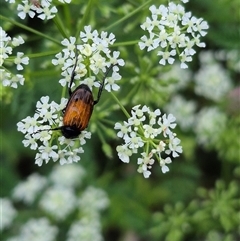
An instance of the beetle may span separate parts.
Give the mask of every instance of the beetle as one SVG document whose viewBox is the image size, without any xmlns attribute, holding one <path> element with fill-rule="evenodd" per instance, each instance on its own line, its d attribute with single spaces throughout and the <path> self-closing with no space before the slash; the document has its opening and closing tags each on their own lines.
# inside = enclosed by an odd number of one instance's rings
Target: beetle
<svg viewBox="0 0 240 241">
<path fill-rule="evenodd" d="M 92 92 L 89 87 L 85 84 L 81 84 L 72 92 L 71 88 L 74 81 L 74 78 L 76 74 L 75 70 L 77 65 L 77 56 L 76 61 L 71 75 L 70 82 L 69 87 L 68 85 L 69 98 L 65 108 L 63 110 L 63 126 L 58 127 L 51 130 L 60 130 L 63 136 L 68 139 L 72 139 L 78 137 L 84 129 L 86 129 L 92 114 L 94 106 L 99 102 L 105 82 L 106 77 L 114 65 L 110 66 L 106 72 L 102 82 L 99 88 L 96 101 L 94 100 Z"/>
</svg>

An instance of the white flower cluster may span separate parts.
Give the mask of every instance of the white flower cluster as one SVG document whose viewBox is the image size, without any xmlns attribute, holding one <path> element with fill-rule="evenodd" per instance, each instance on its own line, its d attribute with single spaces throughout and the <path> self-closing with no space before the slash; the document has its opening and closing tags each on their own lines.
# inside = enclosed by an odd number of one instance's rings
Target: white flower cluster
<svg viewBox="0 0 240 241">
<path fill-rule="evenodd" d="M 211 100 L 216 101 L 221 101 L 230 91 L 233 87 L 230 77 L 226 70 L 221 66 L 219 62 L 217 62 L 212 51 L 204 51 L 200 53 L 200 57 L 201 67 L 195 75 L 194 77 L 195 81 L 195 87 L 194 89 L 195 93 Z"/>
<path fill-rule="evenodd" d="M 205 43 L 201 42 L 200 39 L 201 37 L 206 35 L 208 33 L 206 31 L 209 27 L 206 21 L 201 18 L 196 18 L 194 15 L 193 17 L 191 12 L 186 12 L 182 5 L 169 2 L 168 6 L 161 5 L 157 7 L 153 4 L 149 9 L 151 12 L 151 18 L 147 17 L 145 22 L 140 26 L 144 31 L 148 31 L 149 35 L 145 35 L 141 37 L 141 41 L 139 42 L 139 46 L 141 50 L 147 47 L 147 51 L 151 51 L 155 49 L 160 49 L 157 54 L 161 57 L 159 63 L 163 65 L 167 64 L 174 64 L 177 54 L 181 62 L 181 68 L 187 68 L 187 62 L 192 62 L 192 56 L 197 52 L 193 49 L 195 45 L 202 48 L 205 47 Z"/>
<path fill-rule="evenodd" d="M 53 170 L 50 175 L 50 181 L 56 185 L 68 188 L 75 188 L 81 184 L 82 182 L 82 180 L 85 175 L 85 171 L 80 165 L 76 164 L 74 164 L 65 166 L 55 165 L 53 168 Z"/>
<path fill-rule="evenodd" d="M 96 75 L 102 74 L 101 77 L 108 72 L 109 69 L 112 68 L 112 72 L 111 76 L 107 76 L 105 82 L 105 88 L 108 92 L 120 89 L 116 82 L 121 79 L 121 75 L 118 73 L 119 67 L 124 65 L 124 60 L 119 58 L 120 52 L 118 51 L 111 52 L 109 48 L 115 41 L 115 35 L 111 33 L 108 36 L 108 33 L 104 31 L 100 33 L 96 30 L 92 31 L 91 26 L 85 26 L 84 28 L 85 32 L 80 32 L 80 38 L 83 44 L 76 44 L 76 37 L 70 37 L 69 39 L 65 39 L 61 42 L 64 47 L 62 51 L 56 55 L 56 59 L 53 59 L 52 62 L 55 65 L 60 65 L 62 69 L 62 74 L 63 78 L 59 81 L 62 86 L 68 85 L 71 77 L 73 67 L 76 61 L 76 51 L 77 53 L 77 67 L 75 70 L 76 73 L 75 78 L 76 80 L 83 79 L 81 82 L 89 86 L 90 90 L 94 86 L 99 88 L 99 83 L 96 79 Z M 93 75 L 89 75 L 88 69 L 92 71 Z"/>
<path fill-rule="evenodd" d="M 48 163 L 51 158 L 54 162 L 58 160 L 62 166 L 64 164 L 69 164 L 74 162 L 78 162 L 80 158 L 79 154 L 84 152 L 82 146 L 86 143 L 86 139 L 91 139 L 91 133 L 87 131 L 82 131 L 78 138 L 74 139 L 67 139 L 63 136 L 58 136 L 56 140 L 56 144 L 53 143 L 54 135 L 51 135 L 56 131 L 51 131 L 52 125 L 57 126 L 62 126 L 62 120 L 59 114 L 64 108 L 67 100 L 64 98 L 62 98 L 60 105 L 53 101 L 49 103 L 49 96 L 44 96 L 37 102 L 36 107 L 36 112 L 33 117 L 29 116 L 17 123 L 18 131 L 22 132 L 25 136 L 23 143 L 25 147 L 29 146 L 33 150 L 39 150 L 35 157 L 35 163 L 40 166 L 44 163 L 42 162 Z"/>
<path fill-rule="evenodd" d="M 141 153 L 141 157 L 138 158 L 138 166 L 139 164 L 138 172 L 143 173 L 144 177 L 148 178 L 151 173 L 150 169 L 151 169 L 154 162 L 153 156 L 155 156 L 161 167 L 163 173 L 169 171 L 168 165 L 172 161 L 170 156 L 166 157 L 168 155 L 172 154 L 173 158 L 180 156 L 178 153 L 182 153 L 182 148 L 180 145 L 180 139 L 175 136 L 177 135 L 171 131 L 176 127 L 175 118 L 172 114 L 167 115 L 165 114 L 161 116 L 161 112 L 158 108 L 154 111 L 152 111 L 146 106 L 141 107 L 138 105 L 133 107 L 131 113 L 132 114 L 128 121 L 122 124 L 118 123 L 115 124 L 115 129 L 120 130 L 116 135 L 124 140 L 124 144 L 117 146 L 117 150 L 119 158 L 125 163 L 129 163 L 131 155 L 135 153 L 138 153 L 138 149 L 142 148 L 145 150 Z"/>
<path fill-rule="evenodd" d="M 13 190 L 13 195 L 12 195 L 14 200 L 23 202 L 24 203 L 29 205 L 33 203 L 36 199 L 36 198 L 41 192 L 44 188 L 46 186 L 47 182 L 45 178 L 36 173 L 29 176 L 27 180 L 18 184 Z"/>
<path fill-rule="evenodd" d="M 21 19 L 25 19 L 27 15 L 31 18 L 32 18 L 36 15 L 39 18 L 43 20 L 48 20 L 54 18 L 56 14 L 58 11 L 55 5 L 54 7 L 52 3 L 54 1 L 50 0 L 23 0 L 20 5 L 19 3 L 17 6 L 18 15 Z M 72 1 L 70 0 L 57 0 L 61 3 L 69 3 Z M 10 3 L 11 4 L 15 4 L 15 0 L 5 0 L 5 1 Z"/>
<path fill-rule="evenodd" d="M 82 194 L 78 204 L 82 211 L 82 215 L 83 214 L 86 216 L 95 216 L 96 214 L 97 213 L 107 208 L 109 204 L 109 200 L 104 191 L 100 189 L 96 188 L 92 186 L 89 186 Z"/>
<path fill-rule="evenodd" d="M 58 230 L 59 229 L 55 226 L 51 225 L 50 221 L 46 218 L 41 218 L 35 219 L 33 218 L 26 222 L 21 228 L 19 236 L 8 239 L 7 241 L 24 241 L 28 240 L 41 241 L 55 241 L 57 236 Z"/>
<path fill-rule="evenodd" d="M 78 206 L 81 211 L 81 219 L 73 223 L 70 228 L 68 235 L 67 241 L 83 240 L 86 241 L 103 241 L 101 233 L 100 217 L 99 214 L 101 211 L 107 208 L 109 204 L 109 200 L 105 192 L 101 189 L 89 186 L 82 194 L 79 200 Z"/>
<path fill-rule="evenodd" d="M 13 206 L 11 200 L 7 198 L 0 198 L 0 215 L 1 219 L 0 230 L 1 231 L 10 227 L 13 221 L 17 214 L 17 212 Z"/>
<path fill-rule="evenodd" d="M 22 202 L 35 210 L 37 209 L 42 215 L 46 214 L 47 217 L 51 217 L 51 221 L 45 217 L 38 219 L 31 219 L 22 226 L 18 235 L 6 241 L 23 241 L 27 240 L 44 241 L 50 241 L 57 240 L 58 224 L 69 226 L 69 215 L 71 215 L 72 224 L 66 234 L 65 241 L 80 240 L 88 241 L 97 240 L 103 240 L 101 232 L 100 212 L 107 208 L 109 204 L 109 200 L 105 192 L 98 188 L 89 185 L 84 191 L 79 193 L 83 179 L 85 171 L 79 164 L 72 164 L 74 165 L 58 166 L 54 168 L 48 177 L 34 173 L 28 177 L 26 181 L 19 183 L 13 190 L 14 201 Z M 21 216 L 21 211 L 17 214 L 15 210 L 8 199 L 2 197 L 1 201 L 3 218 L 2 219 L 2 228 L 5 229 L 14 225 L 13 220 L 17 215 Z M 54 222 L 55 226 L 50 222 Z M 36 238 L 32 236 L 36 234 Z"/>
<path fill-rule="evenodd" d="M 39 203 L 40 208 L 48 215 L 49 215 L 55 219 L 55 220 L 62 221 L 71 213 L 72 213 L 75 208 L 76 208 L 77 202 L 77 198 L 72 188 L 64 187 L 65 186 L 55 185 L 57 186 L 52 186 L 47 189 L 44 193 L 44 195 L 41 199 Z"/>
<path fill-rule="evenodd" d="M 15 74 L 11 72 L 6 68 L 2 65 L 7 64 L 5 65 L 14 63 L 16 66 L 17 71 L 19 71 L 23 70 L 23 65 L 28 65 L 29 61 L 29 58 L 25 56 L 23 52 L 16 52 L 17 56 L 15 57 L 13 61 L 9 58 L 12 53 L 14 48 L 24 43 L 24 39 L 20 36 L 11 38 L 12 37 L 8 36 L 6 32 L 0 26 L 0 80 L 3 86 L 9 86 L 13 88 L 17 88 L 19 84 L 23 85 L 24 83 L 25 78 L 20 74 Z"/>
<path fill-rule="evenodd" d="M 83 219 L 75 222 L 73 222 L 67 235 L 68 235 L 66 241 L 74 241 L 78 240 L 91 241 L 103 241 L 103 238 L 101 234 L 101 229 L 100 222 L 93 220 Z"/>
<path fill-rule="evenodd" d="M 108 36 L 108 32 L 101 32 L 99 35 L 96 30 L 92 31 L 90 26 L 84 27 L 85 32 L 80 32 L 80 37 L 84 44 L 76 45 L 76 37 L 71 37 L 62 41 L 64 48 L 51 62 L 55 65 L 60 65 L 62 68 L 62 73 L 63 79 L 59 80 L 62 86 L 68 86 L 71 78 L 74 66 L 76 65 L 74 80 L 76 79 L 84 78 L 79 83 L 88 85 L 91 90 L 93 86 L 99 87 L 100 83 L 95 76 L 101 73 L 101 78 L 111 70 L 111 76 L 106 77 L 104 87 L 108 92 L 120 89 L 116 82 L 116 81 L 120 80 L 119 67 L 124 65 L 124 61 L 118 58 L 120 53 L 117 51 L 111 52 L 108 46 L 114 43 L 115 37 L 112 33 Z M 82 146 L 86 143 L 85 139 L 89 139 L 91 137 L 91 133 L 87 131 L 82 131 L 78 138 L 74 139 L 67 139 L 63 136 L 58 137 L 55 144 L 53 141 L 55 131 L 50 130 L 63 125 L 60 113 L 65 107 L 68 99 L 62 98 L 60 105 L 53 101 L 49 102 L 49 96 L 44 96 L 36 103 L 36 112 L 33 117 L 28 116 L 21 121 L 17 123 L 18 131 L 22 132 L 25 136 L 23 143 L 25 147 L 29 146 L 33 150 L 38 150 L 35 159 L 35 163 L 40 166 L 41 166 L 43 162 L 48 163 L 51 158 L 54 161 L 59 160 L 60 164 L 67 164 L 80 161 L 79 154 L 84 152 Z M 88 76 L 90 68 L 94 75 Z M 80 54 L 78 56 L 78 50 Z"/>
<path fill-rule="evenodd" d="M 196 120 L 195 131 L 197 138 L 198 143 L 204 146 L 204 147 L 208 147 L 215 144 L 219 140 L 221 133 L 225 130 L 227 121 L 227 115 L 221 111 L 216 107 L 210 107 L 206 108 L 203 108 L 198 114 Z"/>
<path fill-rule="evenodd" d="M 181 128 L 184 131 L 192 129 L 195 123 L 195 113 L 197 106 L 197 104 L 193 101 L 184 99 L 181 95 L 175 95 L 171 100 L 165 107 L 165 110 L 169 113 L 174 113 L 175 116 L 177 120 L 177 122 Z"/>
</svg>

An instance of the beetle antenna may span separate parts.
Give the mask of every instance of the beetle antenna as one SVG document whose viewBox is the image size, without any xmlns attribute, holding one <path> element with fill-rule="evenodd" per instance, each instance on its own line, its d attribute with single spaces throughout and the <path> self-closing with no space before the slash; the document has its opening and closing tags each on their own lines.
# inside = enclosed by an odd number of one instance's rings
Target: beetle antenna
<svg viewBox="0 0 240 241">
<path fill-rule="evenodd" d="M 34 132 L 29 135 L 31 135 L 44 131 L 50 131 L 61 130 L 62 128 L 62 126 L 58 127 L 50 129 L 42 129 Z"/>
<path fill-rule="evenodd" d="M 118 64 L 113 64 L 115 65 L 111 65 L 106 72 L 103 78 L 102 83 L 100 83 L 100 85 L 98 93 L 97 98 L 94 102 L 94 106 L 95 105 L 98 103 L 102 93 L 102 89 L 103 90 L 106 78 L 111 70 L 114 69 L 112 68 Z"/>
<path fill-rule="evenodd" d="M 76 44 L 75 53 L 75 60 L 76 58 L 75 62 L 71 75 L 69 86 L 68 90 L 69 92 L 69 96 L 73 95 L 72 94 L 72 90 L 71 89 L 74 79 L 74 78 L 76 74 L 75 70 L 77 65 L 78 56 L 77 55 L 77 46 Z"/>
</svg>

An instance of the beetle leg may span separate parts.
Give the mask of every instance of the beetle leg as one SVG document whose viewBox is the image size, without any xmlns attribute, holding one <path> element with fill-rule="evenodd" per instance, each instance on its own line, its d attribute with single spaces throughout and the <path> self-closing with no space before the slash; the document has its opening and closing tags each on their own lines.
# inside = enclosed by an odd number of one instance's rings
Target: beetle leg
<svg viewBox="0 0 240 241">
<path fill-rule="evenodd" d="M 73 67 L 73 69 L 71 75 L 69 86 L 68 90 L 69 94 L 70 97 L 72 94 L 72 90 L 71 89 L 74 79 L 74 78 L 76 74 L 75 70 L 77 65 L 78 56 L 77 55 L 77 46 L 76 44 L 75 55 L 75 59 L 76 57 L 75 63 Z"/>
<path fill-rule="evenodd" d="M 103 90 L 106 78 L 110 71 L 112 70 L 113 66 L 114 66 L 116 65 L 111 65 L 106 72 L 102 81 L 102 84 L 99 80 L 100 84 L 99 90 L 98 93 L 97 98 L 98 99 L 94 100 L 94 105 L 96 105 L 98 103 L 102 93 L 102 89 Z"/>
</svg>

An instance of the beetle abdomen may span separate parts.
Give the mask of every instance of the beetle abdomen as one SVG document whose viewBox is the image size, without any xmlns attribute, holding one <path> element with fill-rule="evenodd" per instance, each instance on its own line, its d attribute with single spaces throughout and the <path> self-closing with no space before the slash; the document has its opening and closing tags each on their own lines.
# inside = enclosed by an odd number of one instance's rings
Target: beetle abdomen
<svg viewBox="0 0 240 241">
<path fill-rule="evenodd" d="M 93 96 L 91 91 L 87 85 L 82 84 L 73 92 L 67 104 L 64 115 L 63 120 L 64 127 L 65 126 L 73 126 L 77 127 L 80 131 L 84 130 L 88 125 L 89 120 L 92 114 L 94 103 Z"/>
</svg>

